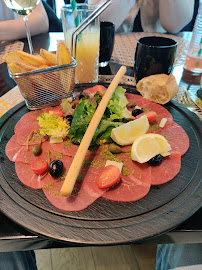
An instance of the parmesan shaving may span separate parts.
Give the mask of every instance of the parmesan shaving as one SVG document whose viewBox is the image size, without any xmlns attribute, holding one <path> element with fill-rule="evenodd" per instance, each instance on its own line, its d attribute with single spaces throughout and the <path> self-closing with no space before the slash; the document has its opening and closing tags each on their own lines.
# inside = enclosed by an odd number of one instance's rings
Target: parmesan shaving
<svg viewBox="0 0 202 270">
<path fill-rule="evenodd" d="M 62 187 L 60 191 L 61 195 L 69 197 L 71 194 L 73 190 L 75 183 L 80 171 L 84 158 L 96 129 L 103 115 L 107 105 L 111 97 L 119 83 L 121 79 L 124 75 L 126 71 L 126 67 L 122 66 L 119 70 L 109 86 L 100 103 L 86 131 L 79 147 L 70 167 L 65 179 Z"/>
<path fill-rule="evenodd" d="M 159 127 L 163 128 L 165 125 L 167 121 L 167 118 L 162 118 L 159 124 Z"/>
<path fill-rule="evenodd" d="M 117 167 L 120 171 L 121 172 L 123 167 L 123 163 L 121 162 L 114 161 L 110 160 L 107 160 L 105 166 L 105 167 L 109 165 L 113 165 Z"/>
</svg>

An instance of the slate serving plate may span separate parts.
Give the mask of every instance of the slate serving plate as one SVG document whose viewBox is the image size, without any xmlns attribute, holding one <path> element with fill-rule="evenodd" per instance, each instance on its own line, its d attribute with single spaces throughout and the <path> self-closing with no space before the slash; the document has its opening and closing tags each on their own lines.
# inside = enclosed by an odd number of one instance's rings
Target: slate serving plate
<svg viewBox="0 0 202 270">
<path fill-rule="evenodd" d="M 201 207 L 202 197 L 201 174 L 202 176 L 202 162 L 201 158 L 202 154 L 202 127 L 200 119 L 194 114 L 175 101 L 171 101 L 165 106 L 173 116 L 175 122 L 182 126 L 190 138 L 190 147 L 188 151 L 182 158 L 182 166 L 178 175 L 171 181 L 163 185 L 153 186 L 146 197 L 136 202 L 126 203 L 113 202 L 100 198 L 85 210 L 78 212 L 67 212 L 54 208 L 47 200 L 41 190 L 33 190 L 23 185 L 18 179 L 16 175 L 14 163 L 10 162 L 5 154 L 5 146 L 14 133 L 14 127 L 17 122 L 28 110 L 23 102 L 16 106 L 5 114 L 0 120 L 0 210 L 15 222 L 19 224 L 35 234 L 53 239 L 70 243 L 86 245 L 101 245 L 122 244 L 145 240 L 157 236 L 173 229 L 188 218 Z M 135 88 L 131 87 L 125 86 L 128 92 L 137 94 Z M 82 85 L 75 90 L 82 91 Z"/>
</svg>

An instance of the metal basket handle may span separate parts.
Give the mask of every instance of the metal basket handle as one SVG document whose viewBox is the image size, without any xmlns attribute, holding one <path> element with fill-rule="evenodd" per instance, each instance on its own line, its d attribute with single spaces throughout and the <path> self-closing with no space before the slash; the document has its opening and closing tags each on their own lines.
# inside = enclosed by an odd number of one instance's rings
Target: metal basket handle
<svg viewBox="0 0 202 270">
<path fill-rule="evenodd" d="M 98 7 L 98 8 L 91 13 L 79 26 L 75 29 L 72 35 L 71 46 L 71 54 L 76 60 L 76 50 L 78 37 L 81 32 L 96 18 L 110 5 L 113 3 L 113 0 L 109 0 L 102 2 Z M 74 44 L 76 45 L 73 47 L 73 43 Z M 73 49 L 74 48 L 74 52 Z"/>
</svg>

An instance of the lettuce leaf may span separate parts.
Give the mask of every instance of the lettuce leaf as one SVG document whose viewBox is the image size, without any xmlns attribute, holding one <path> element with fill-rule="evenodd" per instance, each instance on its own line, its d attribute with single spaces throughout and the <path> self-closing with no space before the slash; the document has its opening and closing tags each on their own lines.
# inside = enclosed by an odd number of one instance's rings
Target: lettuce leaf
<svg viewBox="0 0 202 270">
<path fill-rule="evenodd" d="M 40 126 L 40 134 L 44 136 L 49 135 L 47 136 L 55 137 L 59 137 L 63 138 L 66 137 L 69 131 L 70 126 L 67 120 L 62 118 L 62 117 L 55 115 L 50 111 L 49 113 L 41 113 L 39 117 L 37 118 L 39 126 Z"/>
<path fill-rule="evenodd" d="M 107 108 L 109 109 L 110 113 L 110 120 L 119 119 L 120 119 L 124 118 L 122 114 L 123 110 L 126 106 L 128 103 L 128 101 L 125 95 L 126 90 L 120 86 L 118 86 L 112 96 L 112 97 L 109 102 Z"/>
<path fill-rule="evenodd" d="M 80 103 L 78 105 L 74 112 L 73 121 L 72 119 L 71 127 L 70 131 L 68 135 L 72 140 L 75 143 L 80 144 L 81 141 L 92 118 L 94 114 L 96 109 L 94 105 L 87 99 L 82 99 Z"/>
<path fill-rule="evenodd" d="M 110 137 L 112 128 L 116 127 L 123 124 L 120 119 L 124 118 L 122 114 L 124 109 L 128 103 L 128 101 L 125 96 L 125 89 L 119 86 L 115 91 L 112 96 L 108 104 L 104 114 L 96 130 L 90 145 L 94 145 L 101 141 L 106 142 L 111 141 Z M 80 143 L 92 118 L 96 110 L 96 106 L 87 99 L 82 99 L 75 110 L 74 113 L 70 131 L 68 135 L 71 139 L 73 143 L 81 144 Z M 99 104 L 101 100 L 101 95 L 95 94 L 97 104 Z M 114 120 L 118 119 L 118 121 Z"/>
</svg>

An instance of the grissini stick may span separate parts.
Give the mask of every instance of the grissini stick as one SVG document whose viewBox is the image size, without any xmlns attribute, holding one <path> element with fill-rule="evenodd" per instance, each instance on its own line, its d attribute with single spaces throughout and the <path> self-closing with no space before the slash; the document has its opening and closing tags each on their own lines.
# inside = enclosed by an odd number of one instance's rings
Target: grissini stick
<svg viewBox="0 0 202 270">
<path fill-rule="evenodd" d="M 95 113 L 86 131 L 82 140 L 75 156 L 70 167 L 60 191 L 61 195 L 69 197 L 71 194 L 73 190 L 76 180 L 78 176 L 86 154 L 94 134 L 99 123 L 105 111 L 106 107 L 121 79 L 124 75 L 126 71 L 126 67 L 122 66 L 117 73 L 108 88 L 95 112 Z"/>
</svg>

